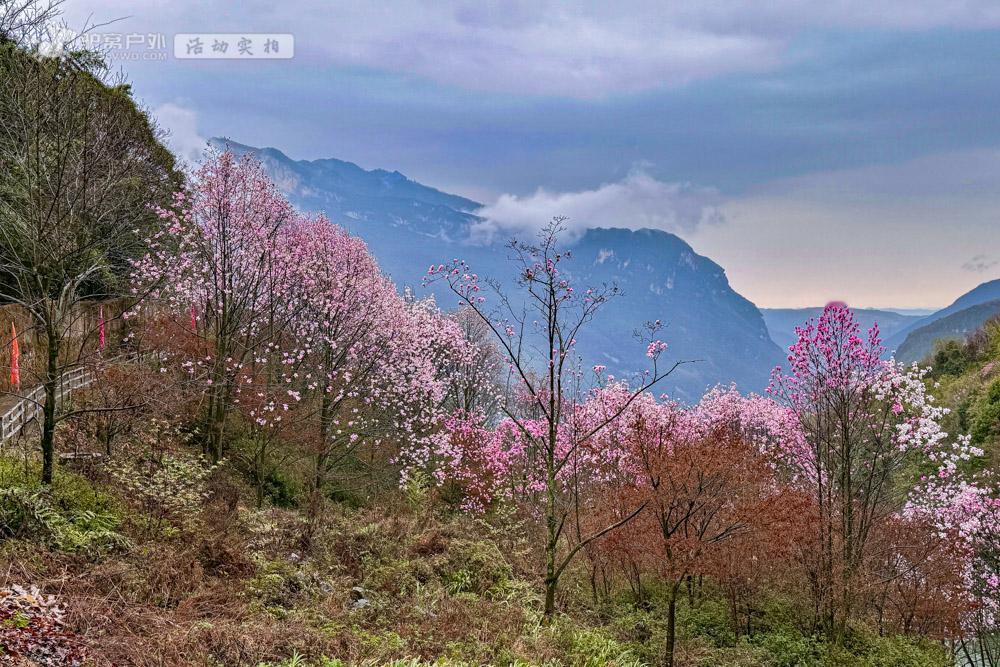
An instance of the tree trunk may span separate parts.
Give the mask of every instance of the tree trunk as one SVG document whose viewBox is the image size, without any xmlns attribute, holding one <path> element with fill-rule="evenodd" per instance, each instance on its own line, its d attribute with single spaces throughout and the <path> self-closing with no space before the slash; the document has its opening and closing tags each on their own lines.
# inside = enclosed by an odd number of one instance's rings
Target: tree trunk
<svg viewBox="0 0 1000 667">
<path fill-rule="evenodd" d="M 545 598 L 543 614 L 543 622 L 550 623 L 555 613 L 555 598 L 558 579 L 556 572 L 556 552 L 558 541 L 558 531 L 554 509 L 554 493 L 550 488 L 550 498 L 549 515 L 547 523 L 548 531 L 548 538 L 546 544 L 546 557 Z"/>
<path fill-rule="evenodd" d="M 545 581 L 545 600 L 544 604 L 543 621 L 545 623 L 549 623 L 553 617 L 555 612 L 555 596 L 557 579 L 551 579 L 547 577 Z"/>
<path fill-rule="evenodd" d="M 265 467 L 264 458 L 265 454 L 263 446 L 255 444 L 254 465 L 254 474 L 256 485 L 256 507 L 259 509 L 263 507 L 265 496 Z"/>
<path fill-rule="evenodd" d="M 739 614 L 739 602 L 736 594 L 730 592 L 727 596 L 727 600 L 730 607 L 731 623 L 734 634 L 738 639 L 742 630 Z"/>
<path fill-rule="evenodd" d="M 321 493 L 325 481 L 327 460 L 330 453 L 329 439 L 334 416 L 334 406 L 329 392 L 324 390 L 321 399 L 319 427 L 319 449 L 315 461 L 314 492 Z M 329 377 L 329 371 L 326 370 L 325 376 Z M 327 361 L 327 368 L 331 362 Z"/>
<path fill-rule="evenodd" d="M 225 367 L 213 373 L 213 384 L 209 406 L 209 430 L 208 453 L 212 463 L 217 463 L 222 459 L 224 450 L 223 443 L 227 413 L 225 381 Z"/>
<path fill-rule="evenodd" d="M 543 622 L 547 624 L 551 621 L 555 613 L 555 598 L 558 581 L 556 563 L 558 536 L 554 514 L 549 521 L 549 536 L 546 545 L 546 574 L 544 582 L 545 588 L 545 600 L 543 614 Z"/>
<path fill-rule="evenodd" d="M 665 667 L 674 667 L 674 656 L 676 637 L 676 609 L 677 597 L 680 581 L 679 580 L 672 584 L 669 591 L 667 603 L 666 632 L 664 662 Z"/>
<path fill-rule="evenodd" d="M 555 613 L 555 596 L 558 580 L 556 563 L 559 531 L 556 502 L 556 476 L 555 463 L 556 441 L 557 436 L 555 423 L 550 419 L 548 439 L 546 446 L 546 523 L 547 531 L 546 554 L 545 601 L 543 615 L 544 623 L 550 623 Z M 550 411 L 554 409 L 550 400 Z"/>
<path fill-rule="evenodd" d="M 43 461 L 41 479 L 43 484 L 48 485 L 52 484 L 53 474 L 55 418 L 55 404 L 58 381 L 47 379 L 44 384 L 45 394 L 45 400 L 43 408 L 43 417 L 41 443 L 42 457 Z"/>
<path fill-rule="evenodd" d="M 57 335 L 50 326 L 46 328 L 47 346 L 47 353 L 46 370 L 44 386 L 45 398 L 43 410 L 41 445 L 43 462 L 41 480 L 43 485 L 51 485 L 53 478 L 54 448 L 54 437 L 56 421 L 56 401 L 59 382 L 59 373 L 58 360 L 59 348 Z"/>
<path fill-rule="evenodd" d="M 315 457 L 314 464 L 313 478 L 308 500 L 307 521 L 305 540 L 305 548 L 310 547 L 319 522 L 320 516 L 323 506 L 323 490 L 325 485 L 328 460 L 331 453 L 329 442 L 334 413 L 334 405 L 329 393 L 324 390 L 321 397 L 319 428 L 319 447 Z M 324 375 L 329 378 L 330 353 L 327 351 Z"/>
<path fill-rule="evenodd" d="M 259 473 L 254 474 L 257 478 L 255 486 L 255 508 L 260 509 L 264 506 L 265 493 L 263 481 Z"/>
<path fill-rule="evenodd" d="M 228 339 L 220 333 L 228 330 L 224 315 L 219 327 L 220 334 L 216 342 L 215 357 L 210 377 L 211 383 L 208 407 L 208 455 L 212 463 L 218 463 L 224 455 L 224 439 L 226 422 L 228 414 L 231 389 L 229 385 L 230 375 L 228 369 L 231 346 Z"/>
</svg>

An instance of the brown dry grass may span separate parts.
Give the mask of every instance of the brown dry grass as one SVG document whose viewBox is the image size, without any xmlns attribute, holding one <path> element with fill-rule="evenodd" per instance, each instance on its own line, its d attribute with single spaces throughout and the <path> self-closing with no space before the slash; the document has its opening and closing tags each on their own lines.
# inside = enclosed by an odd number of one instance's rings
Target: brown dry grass
<svg viewBox="0 0 1000 667">
<path fill-rule="evenodd" d="M 335 656 L 350 662 L 373 658 L 386 659 L 406 655 L 432 659 L 448 653 L 454 643 L 507 647 L 522 631 L 524 619 L 520 606 L 478 595 L 448 594 L 442 581 L 476 543 L 472 538 L 479 529 L 473 521 L 452 516 L 443 521 L 423 511 L 412 511 L 397 501 L 360 510 L 331 507 L 310 552 L 300 554 L 302 517 L 289 510 L 270 510 L 261 514 L 275 529 L 264 535 L 252 533 L 240 520 L 240 506 L 231 502 L 232 488 L 219 485 L 198 529 L 172 539 L 143 540 L 138 532 L 130 537 L 138 542 L 130 551 L 94 560 L 50 551 L 29 543 L 12 541 L 0 547 L 0 587 L 28 581 L 55 595 L 66 609 L 68 625 L 84 638 L 94 665 L 178 666 L 183 665 L 255 665 L 264 661 L 279 661 L 296 652 L 306 657 Z M 373 602 L 368 609 L 351 610 L 351 587 L 362 585 Z M 274 566 L 276 590 L 259 589 Z"/>
</svg>

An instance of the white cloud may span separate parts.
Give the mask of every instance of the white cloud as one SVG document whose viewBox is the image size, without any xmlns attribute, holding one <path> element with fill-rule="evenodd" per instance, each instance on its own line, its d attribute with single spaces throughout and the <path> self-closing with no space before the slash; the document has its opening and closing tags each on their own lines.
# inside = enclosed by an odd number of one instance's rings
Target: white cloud
<svg viewBox="0 0 1000 667">
<path fill-rule="evenodd" d="M 198 132 L 198 119 L 195 111 L 173 103 L 165 103 L 155 108 L 153 114 L 160 126 L 167 132 L 166 145 L 181 161 L 193 164 L 199 162 L 202 158 L 207 145 L 207 139 Z"/>
<path fill-rule="evenodd" d="M 943 2 L 936 0 L 842 0 L 835 2 L 720 0 L 716 2 L 665 3 L 660 0 L 626 0 L 616 3 L 543 0 L 508 0 L 503 2 L 402 0 L 386 3 L 340 1 L 284 3 L 248 0 L 234 13 L 230 0 L 180 0 L 150 3 L 139 9 L 132 0 L 70 0 L 68 12 L 100 18 L 129 15 L 128 28 L 169 32 L 216 31 L 269 31 L 294 33 L 298 57 L 330 60 L 334 65 L 359 67 L 423 78 L 445 85 L 489 92 L 595 98 L 668 86 L 728 73 L 774 68 L 789 57 L 788 44 L 801 30 L 856 29 L 920 30 L 943 27 L 979 29 L 1000 26 L 1000 5 L 982 0 Z"/>
<path fill-rule="evenodd" d="M 715 190 L 697 187 L 687 183 L 670 183 L 657 180 L 642 170 L 635 170 L 621 181 L 604 184 L 592 190 L 559 193 L 540 189 L 531 195 L 523 197 L 507 194 L 476 212 L 485 220 L 472 228 L 473 241 L 488 242 L 505 235 L 515 235 L 538 230 L 554 217 L 565 215 L 567 230 L 571 236 L 577 236 L 587 229 L 597 227 L 615 227 L 633 229 L 648 228 L 674 232 L 688 232 L 707 222 L 714 222 L 722 219 L 717 206 L 718 194 Z"/>
</svg>

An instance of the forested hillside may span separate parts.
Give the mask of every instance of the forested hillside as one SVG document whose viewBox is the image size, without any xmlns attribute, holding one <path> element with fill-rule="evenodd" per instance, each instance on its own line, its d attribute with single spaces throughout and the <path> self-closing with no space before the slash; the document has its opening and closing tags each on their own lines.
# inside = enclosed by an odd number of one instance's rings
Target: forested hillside
<svg viewBox="0 0 1000 667">
<path fill-rule="evenodd" d="M 959 313 L 967 309 L 989 303 L 1000 299 L 1000 280 L 992 280 L 981 284 L 959 297 L 950 305 L 916 321 L 897 331 L 887 338 L 886 346 L 890 352 L 900 349 L 910 334 L 921 328 L 927 327 L 942 319 Z M 924 354 L 930 351 L 929 347 L 921 349 Z"/>
<path fill-rule="evenodd" d="M 963 342 L 986 323 L 1000 313 L 1000 300 L 994 300 L 968 307 L 940 318 L 911 331 L 896 352 L 896 357 L 899 361 L 910 363 L 927 359 L 938 343 L 942 343 L 949 340 Z"/>
<path fill-rule="evenodd" d="M 969 433 L 972 442 L 986 451 L 990 467 L 997 465 L 1000 454 L 1000 347 L 1000 321 L 994 317 L 963 341 L 951 340 L 938 342 L 931 360 L 933 367 L 933 378 L 939 385 L 939 391 L 944 401 L 952 410 L 947 419 L 946 426 L 955 432 Z"/>
</svg>

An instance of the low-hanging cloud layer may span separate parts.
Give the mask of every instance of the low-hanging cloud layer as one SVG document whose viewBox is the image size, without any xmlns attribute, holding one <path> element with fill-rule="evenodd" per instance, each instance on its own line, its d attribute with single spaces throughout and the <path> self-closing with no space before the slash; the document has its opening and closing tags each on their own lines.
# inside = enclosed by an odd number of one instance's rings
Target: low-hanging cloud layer
<svg viewBox="0 0 1000 667">
<path fill-rule="evenodd" d="M 724 267 L 737 290 L 761 306 L 780 307 L 816 305 L 836 298 L 860 307 L 940 307 L 982 281 L 1000 277 L 1000 259 L 982 249 L 1000 246 L 1000 197 L 994 184 L 1000 183 L 1000 149 L 986 148 L 935 154 L 897 163 L 821 172 L 764 183 L 746 194 L 726 194 L 716 188 L 656 179 L 649 165 L 636 167 L 623 178 L 588 189 L 562 191 L 540 188 L 528 195 L 502 194 L 476 212 L 483 220 L 472 227 L 472 242 L 488 243 L 532 235 L 554 217 L 564 217 L 570 242 L 594 227 L 649 228 L 677 234 Z M 159 106 L 153 112 L 169 133 L 168 143 L 178 156 L 195 163 L 206 148 L 195 111 L 173 103 Z"/>
<path fill-rule="evenodd" d="M 507 193 L 477 212 L 484 220 L 472 227 L 473 242 L 488 243 L 508 236 L 529 234 L 539 229 L 555 217 L 566 217 L 564 224 L 571 238 L 577 237 L 589 228 L 610 227 L 633 229 L 649 228 L 678 233 L 690 232 L 703 224 L 720 222 L 722 218 L 718 208 L 719 194 L 714 189 L 697 187 L 688 183 L 671 183 L 659 181 L 641 169 L 635 169 L 620 181 L 603 184 L 595 189 L 560 193 L 539 189 L 533 194 L 521 197 Z"/>
</svg>

